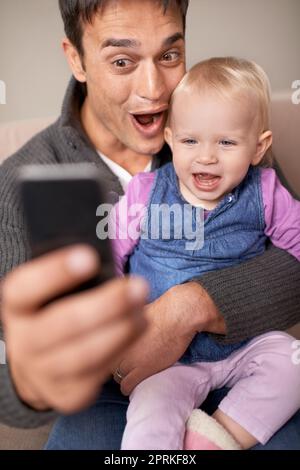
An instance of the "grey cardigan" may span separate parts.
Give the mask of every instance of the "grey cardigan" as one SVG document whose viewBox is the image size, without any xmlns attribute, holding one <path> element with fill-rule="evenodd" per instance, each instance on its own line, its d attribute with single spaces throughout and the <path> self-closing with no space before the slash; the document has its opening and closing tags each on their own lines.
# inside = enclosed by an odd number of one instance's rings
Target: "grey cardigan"
<svg viewBox="0 0 300 470">
<path fill-rule="evenodd" d="M 236 267 L 208 273 L 199 280 L 213 299 L 226 321 L 227 336 L 214 335 L 217 340 L 225 343 L 236 342 L 276 328 L 282 330 L 300 321 L 300 263 L 283 251 L 271 246 L 262 256 Z M 80 109 L 85 97 L 85 88 L 72 78 L 65 97 L 60 118 L 51 126 L 33 138 L 20 150 L 0 166 L 0 279 L 13 268 L 27 260 L 29 251 L 27 246 L 22 213 L 19 206 L 15 183 L 16 168 L 25 164 L 41 164 L 90 162 L 100 169 L 108 184 L 110 190 L 122 195 L 122 189 L 117 178 L 100 158 L 85 134 L 80 123 Z M 0 421 L 9 425 L 27 428 L 40 426 L 55 417 L 55 412 L 39 412 L 30 408 L 20 401 L 14 389 L 7 365 L 0 365 Z M 160 166 L 172 158 L 166 145 L 154 160 L 154 168 Z"/>
</svg>

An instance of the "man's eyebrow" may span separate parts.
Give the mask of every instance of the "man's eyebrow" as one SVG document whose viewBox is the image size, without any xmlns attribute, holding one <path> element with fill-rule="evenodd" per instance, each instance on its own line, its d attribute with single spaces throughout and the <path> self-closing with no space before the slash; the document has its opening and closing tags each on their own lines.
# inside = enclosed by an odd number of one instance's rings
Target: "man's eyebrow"
<svg viewBox="0 0 300 470">
<path fill-rule="evenodd" d="M 140 46 L 140 42 L 132 39 L 125 39 L 107 38 L 101 45 L 101 49 L 108 47 L 114 47 L 123 48 L 121 47 L 128 48 L 136 48 Z"/>
<path fill-rule="evenodd" d="M 142 45 L 139 41 L 132 39 L 128 39 L 107 38 L 101 45 L 101 49 L 103 49 L 107 47 L 128 48 L 137 48 Z M 177 32 L 163 41 L 163 47 L 169 47 L 179 40 L 184 40 L 184 37 L 182 33 L 178 32 Z"/>
<path fill-rule="evenodd" d="M 180 32 L 178 32 L 167 38 L 163 41 L 163 47 L 169 47 L 179 40 L 183 40 L 184 42 L 184 35 Z"/>
</svg>

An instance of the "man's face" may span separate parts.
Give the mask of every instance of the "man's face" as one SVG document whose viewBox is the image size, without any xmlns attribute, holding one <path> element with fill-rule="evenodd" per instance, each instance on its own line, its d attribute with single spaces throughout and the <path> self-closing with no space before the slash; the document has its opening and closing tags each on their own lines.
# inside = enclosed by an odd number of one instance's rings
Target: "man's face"
<svg viewBox="0 0 300 470">
<path fill-rule="evenodd" d="M 95 17 L 92 25 L 88 24 L 84 25 L 83 43 L 85 72 L 88 94 L 84 109 L 98 134 L 101 145 L 107 153 L 128 148 L 140 154 L 150 155 L 160 151 L 164 141 L 164 130 L 170 96 L 185 72 L 185 50 L 182 19 L 179 9 L 175 7 L 169 8 L 164 15 L 161 3 L 151 0 L 120 0 L 116 2 L 110 2 Z"/>
</svg>

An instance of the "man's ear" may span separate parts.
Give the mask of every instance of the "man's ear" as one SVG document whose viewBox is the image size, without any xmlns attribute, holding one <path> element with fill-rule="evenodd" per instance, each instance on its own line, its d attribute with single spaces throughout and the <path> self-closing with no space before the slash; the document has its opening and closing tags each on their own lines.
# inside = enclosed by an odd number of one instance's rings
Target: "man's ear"
<svg viewBox="0 0 300 470">
<path fill-rule="evenodd" d="M 166 127 L 164 131 L 164 137 L 166 142 L 167 142 L 173 152 L 172 132 L 172 131 L 170 127 Z"/>
<path fill-rule="evenodd" d="M 86 82 L 86 73 L 85 73 L 81 57 L 74 45 L 66 38 L 63 39 L 62 45 L 65 55 L 73 74 L 77 81 L 84 83 Z"/>
<path fill-rule="evenodd" d="M 268 149 L 271 147 L 273 138 L 272 136 L 272 132 L 269 130 L 261 134 L 257 143 L 256 153 L 251 162 L 253 166 L 257 165 L 260 163 Z"/>
</svg>

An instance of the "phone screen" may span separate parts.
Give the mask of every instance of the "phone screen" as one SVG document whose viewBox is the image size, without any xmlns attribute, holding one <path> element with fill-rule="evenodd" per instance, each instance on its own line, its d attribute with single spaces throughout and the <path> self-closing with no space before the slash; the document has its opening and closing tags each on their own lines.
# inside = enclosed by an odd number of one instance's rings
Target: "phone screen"
<svg viewBox="0 0 300 470">
<path fill-rule="evenodd" d="M 98 240 L 96 229 L 97 225 L 101 219 L 96 213 L 99 205 L 107 203 L 106 196 L 105 184 L 101 179 L 97 169 L 94 165 L 85 164 L 27 166 L 22 169 L 19 180 L 21 197 L 32 257 L 37 257 L 59 248 L 73 244 L 83 243 L 93 246 L 97 251 L 101 259 L 101 271 L 96 278 L 85 287 L 98 284 L 112 278 L 115 274 L 112 252 L 109 239 Z"/>
</svg>

